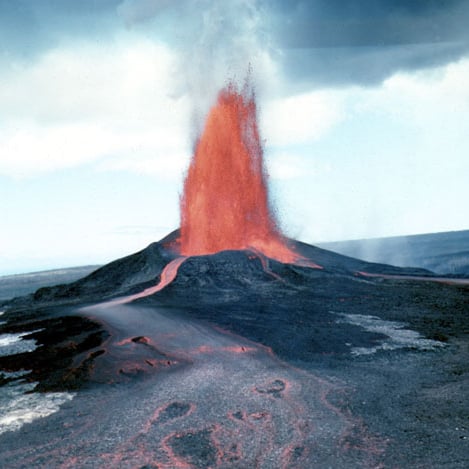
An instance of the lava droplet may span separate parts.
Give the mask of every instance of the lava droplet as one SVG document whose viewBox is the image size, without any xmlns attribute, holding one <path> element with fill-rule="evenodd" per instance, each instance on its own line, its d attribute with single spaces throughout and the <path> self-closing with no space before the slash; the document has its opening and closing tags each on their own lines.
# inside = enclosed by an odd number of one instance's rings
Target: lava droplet
<svg viewBox="0 0 469 469">
<path fill-rule="evenodd" d="M 236 84 L 231 83 L 219 93 L 217 101 L 208 114 L 203 132 L 197 143 L 184 185 L 184 191 L 181 201 L 181 220 L 180 253 L 185 256 L 210 254 L 224 250 L 252 249 L 262 252 L 265 256 L 287 263 L 300 262 L 304 259 L 289 247 L 280 232 L 269 205 L 266 177 L 263 161 L 263 149 L 260 141 L 254 91 L 247 80 L 241 92 L 237 90 Z"/>
</svg>

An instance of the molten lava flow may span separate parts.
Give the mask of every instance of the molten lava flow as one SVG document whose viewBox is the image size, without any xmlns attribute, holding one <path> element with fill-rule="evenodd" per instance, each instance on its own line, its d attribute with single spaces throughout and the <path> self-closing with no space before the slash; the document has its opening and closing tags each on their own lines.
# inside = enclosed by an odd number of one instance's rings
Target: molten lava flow
<svg viewBox="0 0 469 469">
<path fill-rule="evenodd" d="M 119 298 L 102 303 L 101 305 L 112 306 L 120 305 L 129 303 L 137 299 L 152 295 L 160 291 L 169 284 L 176 278 L 177 272 L 180 266 L 186 259 L 186 257 L 182 256 L 174 259 L 165 266 L 160 275 L 160 280 L 157 285 L 148 288 L 138 293 Z"/>
<path fill-rule="evenodd" d="M 219 93 L 217 103 L 209 112 L 202 135 L 197 143 L 184 185 L 184 191 L 181 201 L 181 220 L 180 253 L 185 256 L 210 254 L 224 250 L 253 249 L 261 252 L 268 257 L 287 263 L 301 262 L 302 258 L 287 246 L 277 227 L 269 207 L 265 171 L 263 165 L 263 152 L 259 136 L 255 99 L 251 89 L 247 83 L 240 93 L 234 84 L 230 84 Z"/>
</svg>

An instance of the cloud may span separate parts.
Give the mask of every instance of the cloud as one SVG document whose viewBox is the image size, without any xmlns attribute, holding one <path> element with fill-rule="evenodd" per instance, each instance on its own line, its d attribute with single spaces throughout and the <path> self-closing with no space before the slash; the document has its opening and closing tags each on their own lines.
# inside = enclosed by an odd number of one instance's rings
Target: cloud
<svg viewBox="0 0 469 469">
<path fill-rule="evenodd" d="M 179 179 L 183 169 L 187 164 L 189 153 L 184 144 L 187 139 L 182 133 L 182 129 L 175 129 L 173 134 L 158 138 L 159 130 L 148 129 L 148 123 L 143 130 L 129 129 L 124 130 L 118 127 L 103 128 L 100 123 L 74 123 L 63 125 L 38 125 L 22 122 L 17 125 L 2 129 L 0 133 L 0 147 L 2 151 L 0 158 L 0 174 L 18 179 L 38 176 L 49 172 L 76 167 L 93 163 L 98 170 L 129 171 L 157 176 L 166 179 Z"/>
<path fill-rule="evenodd" d="M 419 2 L 375 0 L 353 0 L 346 2 L 338 0 L 317 0 L 313 2 L 297 0 L 292 2 L 278 1 L 273 4 L 269 22 L 272 39 L 277 48 L 276 59 L 280 62 L 287 77 L 291 80 L 311 86 L 359 84 L 364 85 L 375 85 L 397 72 L 404 70 L 415 70 L 443 65 L 467 55 L 469 51 L 469 31 L 466 26 L 469 15 L 469 4 L 463 0 L 455 0 L 444 2 Z"/>
<path fill-rule="evenodd" d="M 287 149 L 285 158 L 280 160 L 279 173 L 285 168 L 286 175 L 282 181 L 282 198 L 278 203 L 286 218 L 287 226 L 293 226 L 305 241 L 360 238 L 467 229 L 466 202 L 469 196 L 467 177 L 469 173 L 468 153 L 469 91 L 466 78 L 469 73 L 469 58 L 434 69 L 396 73 L 377 87 L 356 87 L 347 89 L 342 109 L 342 120 L 338 127 L 325 134 L 310 147 L 309 153 L 293 147 Z M 305 172 L 309 168 L 319 168 L 329 162 L 329 172 Z M 274 163 L 274 154 L 270 159 Z"/>
<path fill-rule="evenodd" d="M 68 168 L 83 164 L 108 154 L 116 149 L 115 143 L 112 134 L 89 125 L 66 125 L 44 126 L 21 122 L 1 130 L 0 137 L 0 146 L 2 150 L 0 158 L 0 173 L 16 178 L 28 177 L 40 173 L 44 173 L 64 168 Z"/>
<path fill-rule="evenodd" d="M 179 60 L 177 69 L 174 75 L 175 94 L 191 96 L 193 108 L 193 122 L 196 133 L 200 132 L 204 117 L 209 107 L 214 101 L 219 90 L 226 85 L 228 80 L 243 81 L 250 69 L 251 78 L 254 83 L 263 83 L 264 77 L 272 72 L 272 66 L 262 24 L 263 15 L 267 13 L 262 2 L 254 0 L 231 0 L 227 2 L 208 0 L 183 0 L 170 2 L 165 0 L 124 0 L 118 8 L 119 13 L 126 23 L 136 28 L 151 27 L 159 30 L 160 35 L 177 53 Z"/>
<path fill-rule="evenodd" d="M 163 177 L 174 177 L 174 155 L 188 154 L 189 141 L 188 102 L 182 98 L 177 99 L 170 96 L 173 54 L 166 46 L 143 40 L 136 40 L 126 44 L 117 43 L 100 47 L 85 42 L 68 48 L 53 49 L 28 64 L 12 64 L 2 72 L 3 84 L 0 93 L 0 106 L 2 113 L 0 120 L 0 173 L 13 177 L 30 177 L 34 175 L 93 162 L 106 162 L 108 168 L 150 166 L 153 174 L 159 174 Z"/>
<path fill-rule="evenodd" d="M 91 164 L 101 171 L 127 171 L 175 180 L 179 180 L 187 164 L 194 132 L 190 118 L 192 100 L 184 96 L 174 96 L 173 77 L 177 62 L 174 51 L 164 44 L 144 39 L 130 32 L 112 43 L 95 44 L 91 42 L 80 41 L 73 45 L 49 50 L 32 61 L 6 63 L 2 70 L 3 85 L 0 91 L 0 107 L 3 112 L 0 122 L 0 174 L 16 178 L 28 178 L 53 171 Z M 261 99 L 262 130 L 269 148 L 308 143 L 321 137 L 341 119 L 341 101 L 338 95 L 328 92 L 313 92 L 269 101 Z M 277 86 L 277 71 L 266 54 L 264 64 L 272 79 L 269 86 Z M 261 98 L 267 94 L 261 86 Z M 295 114 L 295 119 L 284 118 Z"/>
<path fill-rule="evenodd" d="M 289 152 L 279 152 L 269 156 L 267 161 L 268 169 L 268 173 L 271 178 L 281 181 L 304 179 L 312 179 L 328 173 L 331 169 L 330 164 L 325 164 L 316 160 L 297 154 L 293 151 Z"/>
<path fill-rule="evenodd" d="M 26 118 L 41 121 L 52 121 L 61 122 L 93 117 L 126 116 L 133 119 L 140 119 L 156 117 L 160 114 L 161 100 L 165 100 L 166 105 L 170 104 L 171 75 L 174 65 L 174 57 L 170 49 L 160 43 L 129 36 L 127 44 L 124 41 L 97 45 L 92 42 L 79 42 L 74 45 L 49 50 L 33 61 L 23 62 L 9 61 L 2 64 L 2 86 L 0 90 L 0 103 L 3 117 L 22 119 Z"/>
<path fill-rule="evenodd" d="M 464 16 L 469 10 L 466 0 L 451 0 L 443 2 L 398 0 L 391 2 L 387 0 L 350 0 L 346 2 L 339 0 L 320 0 L 310 1 L 299 0 L 295 1 L 274 1 L 273 14 L 273 29 L 286 47 L 318 47 L 389 46 L 406 44 L 432 43 L 456 41 L 469 38 Z"/>
<path fill-rule="evenodd" d="M 380 45 L 366 47 L 308 48 L 300 48 L 281 51 L 277 58 L 281 64 L 286 79 L 305 89 L 331 87 L 343 87 L 353 85 L 358 85 L 366 87 L 378 85 L 397 72 L 433 68 L 458 60 L 467 54 L 467 45 L 456 42 L 449 43 L 398 45 L 384 48 Z"/>
<path fill-rule="evenodd" d="M 456 125 L 464 115 L 469 117 L 469 88 L 466 83 L 469 75 L 469 59 L 465 59 L 434 70 L 430 72 L 398 73 L 387 79 L 380 88 L 370 92 L 366 101 L 362 104 L 364 113 L 374 108 L 381 112 L 419 127 L 424 131 L 430 124 L 434 125 L 438 123 L 444 125 L 443 120 L 451 119 Z"/>
<path fill-rule="evenodd" d="M 174 76 L 180 93 L 192 92 L 200 102 L 195 103 L 204 113 L 208 102 L 213 101 L 213 93 L 223 85 L 227 77 L 243 77 L 250 61 L 255 71 L 263 78 L 263 60 L 267 56 L 276 61 L 287 79 L 300 88 L 355 84 L 375 86 L 398 71 L 413 70 L 440 66 L 467 56 L 469 49 L 469 3 L 464 0 L 428 1 L 344 0 L 232 0 L 225 2 L 214 0 L 92 0 L 58 2 L 54 0 L 24 0 L 16 2 L 0 0 L 0 50 L 3 56 L 10 58 L 33 58 L 47 51 L 86 38 L 104 43 L 122 33 L 126 28 L 166 43 L 178 52 L 181 66 Z"/>
<path fill-rule="evenodd" d="M 175 180 L 180 180 L 189 163 L 189 152 L 183 152 L 177 153 L 172 149 L 164 151 L 160 148 L 154 148 L 150 154 L 142 155 L 131 155 L 127 154 L 121 157 L 114 157 L 106 159 L 97 165 L 97 169 L 103 171 L 122 171 L 148 175 L 156 176 L 162 179 Z"/>
<path fill-rule="evenodd" d="M 469 15 L 469 4 L 463 0 L 417 2 L 377 0 L 351 0 L 347 2 L 340 0 L 277 0 L 270 2 L 251 0 L 234 0 L 227 2 L 204 0 L 170 2 L 166 0 L 124 0 L 118 10 L 127 23 L 147 22 L 153 18 L 160 19 L 158 26 L 164 31 L 167 40 L 178 48 L 182 58 L 181 77 L 181 88 L 188 89 L 193 96 L 204 97 L 202 107 L 213 100 L 213 91 L 221 87 L 228 76 L 244 76 L 247 62 L 251 62 L 262 77 L 263 69 L 262 58 L 267 56 L 276 63 L 286 79 L 299 89 L 350 85 L 375 86 L 399 71 L 424 69 L 444 65 L 467 55 L 469 51 L 469 31 L 466 26 Z"/>
<path fill-rule="evenodd" d="M 9 0 L 0 0 L 0 52 L 7 56 L 31 59 L 49 49 L 56 48 L 66 40 L 70 42 L 84 38 L 104 38 L 112 35 L 119 22 L 115 9 L 121 0 L 82 0 L 78 1 L 34 0 L 19 0 L 13 2 Z"/>
<path fill-rule="evenodd" d="M 117 12 L 124 20 L 126 24 L 130 26 L 143 21 L 147 21 L 160 14 L 171 7 L 175 4 L 174 0 L 125 0 L 117 6 Z M 179 7 L 185 8 L 188 3 L 183 0 L 179 0 Z"/>
<path fill-rule="evenodd" d="M 263 136 L 268 147 L 282 147 L 290 145 L 300 145 L 310 143 L 320 138 L 341 121 L 343 112 L 340 94 L 327 91 L 317 91 L 276 99 L 266 104 L 261 113 Z"/>
</svg>

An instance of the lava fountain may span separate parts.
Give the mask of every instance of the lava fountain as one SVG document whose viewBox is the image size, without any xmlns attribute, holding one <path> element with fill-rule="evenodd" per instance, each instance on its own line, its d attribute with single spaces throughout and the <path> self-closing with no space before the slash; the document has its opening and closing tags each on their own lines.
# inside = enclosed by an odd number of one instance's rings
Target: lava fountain
<svg viewBox="0 0 469 469">
<path fill-rule="evenodd" d="M 288 246 L 277 225 L 268 200 L 267 181 L 263 160 L 263 150 L 259 135 L 255 95 L 248 80 L 241 91 L 232 82 L 220 91 L 216 104 L 209 111 L 202 134 L 196 144 L 194 154 L 185 180 L 181 208 L 180 253 L 185 256 L 210 254 L 225 250 L 251 249 L 262 253 L 266 256 L 287 263 L 300 263 L 303 259 Z"/>
</svg>

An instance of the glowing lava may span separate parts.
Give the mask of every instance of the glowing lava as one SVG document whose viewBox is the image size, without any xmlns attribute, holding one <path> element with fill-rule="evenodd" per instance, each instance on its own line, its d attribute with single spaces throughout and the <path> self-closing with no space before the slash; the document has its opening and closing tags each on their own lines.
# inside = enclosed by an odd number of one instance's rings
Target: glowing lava
<svg viewBox="0 0 469 469">
<path fill-rule="evenodd" d="M 165 266 L 160 275 L 160 281 L 155 286 L 147 288 L 140 292 L 111 300 L 101 303 L 102 306 L 113 306 L 126 304 L 138 299 L 155 294 L 160 291 L 174 280 L 177 274 L 177 272 L 180 266 L 186 259 L 186 257 L 182 256 L 174 259 Z M 81 309 L 86 311 L 89 307 L 85 307 Z"/>
<path fill-rule="evenodd" d="M 263 164 L 263 151 L 259 136 L 255 98 L 251 87 L 247 81 L 241 93 L 232 82 L 219 93 L 217 102 L 209 112 L 204 130 L 197 143 L 184 185 L 184 191 L 181 201 L 181 220 L 180 253 L 185 256 L 210 254 L 225 250 L 253 249 L 282 262 L 291 263 L 301 262 L 302 258 L 287 245 L 278 228 L 270 209 L 266 181 L 266 175 Z"/>
</svg>

